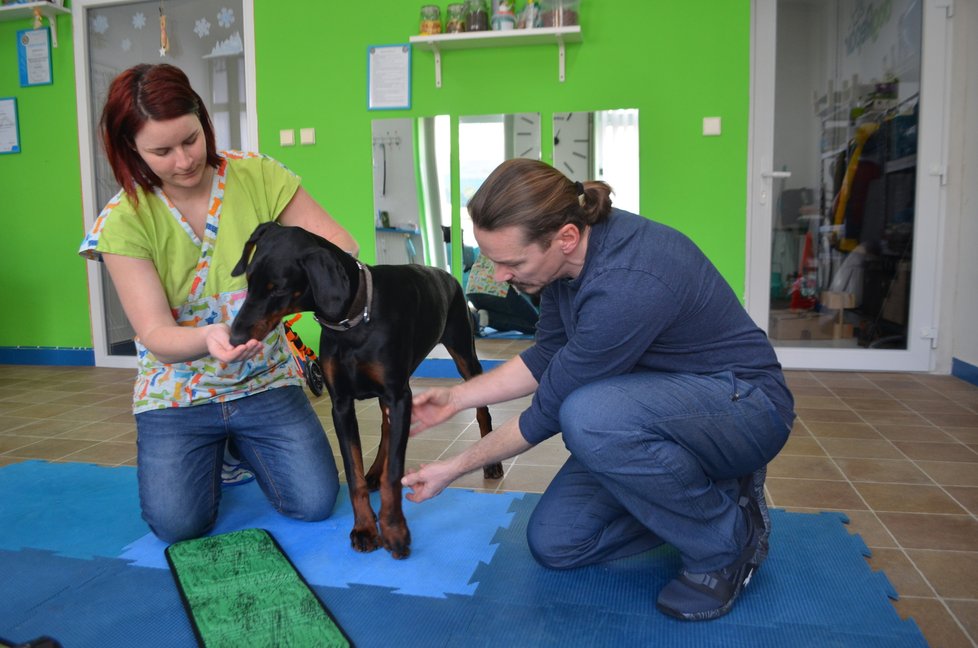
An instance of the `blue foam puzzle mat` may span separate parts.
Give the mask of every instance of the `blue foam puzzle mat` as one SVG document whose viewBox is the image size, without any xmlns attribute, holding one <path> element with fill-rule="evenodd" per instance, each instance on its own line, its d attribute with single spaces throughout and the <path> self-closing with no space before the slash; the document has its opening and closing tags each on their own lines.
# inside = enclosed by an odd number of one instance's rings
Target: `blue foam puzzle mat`
<svg viewBox="0 0 978 648">
<path fill-rule="evenodd" d="M 357 646 L 631 646 L 843 646 L 918 647 L 927 645 L 914 621 L 900 619 L 889 600 L 897 596 L 883 573 L 872 571 L 864 558 L 870 553 L 859 537 L 848 533 L 840 513 L 804 514 L 772 510 L 771 554 L 729 616 L 706 623 L 679 622 L 655 611 L 654 598 L 680 565 L 675 550 L 665 547 L 626 559 L 572 571 L 550 571 L 535 564 L 526 546 L 525 527 L 539 495 L 516 493 L 495 495 L 450 488 L 431 502 L 404 505 L 414 540 L 410 559 L 396 562 L 384 550 L 360 555 L 348 546 L 353 513 L 344 490 L 330 519 L 316 523 L 293 522 L 275 513 L 254 483 L 225 490 L 215 534 L 243 528 L 268 528 Z M 48 634 L 66 646 L 193 646 L 197 643 L 162 553 L 166 546 L 151 535 L 139 515 L 135 469 L 29 461 L 0 469 L 0 638 L 19 642 Z"/>
</svg>

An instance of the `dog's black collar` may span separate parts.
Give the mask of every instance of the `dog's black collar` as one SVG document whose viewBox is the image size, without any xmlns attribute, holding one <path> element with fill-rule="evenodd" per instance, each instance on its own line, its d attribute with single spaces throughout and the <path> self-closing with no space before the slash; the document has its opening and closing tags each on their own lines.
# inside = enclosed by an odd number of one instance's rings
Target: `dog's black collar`
<svg viewBox="0 0 978 648">
<path fill-rule="evenodd" d="M 317 314 L 314 314 L 314 318 L 321 326 L 338 331 L 346 331 L 360 323 L 370 321 L 370 308 L 372 301 L 372 277 L 367 266 L 357 261 L 361 276 L 359 286 L 348 317 L 340 322 L 334 323 L 326 321 Z"/>
</svg>

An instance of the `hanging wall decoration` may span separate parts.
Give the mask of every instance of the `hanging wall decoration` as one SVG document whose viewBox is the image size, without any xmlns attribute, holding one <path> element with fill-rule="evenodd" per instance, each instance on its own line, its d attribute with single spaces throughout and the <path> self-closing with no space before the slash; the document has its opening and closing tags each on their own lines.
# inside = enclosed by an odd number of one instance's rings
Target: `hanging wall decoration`
<svg viewBox="0 0 978 648">
<path fill-rule="evenodd" d="M 160 57 L 165 57 L 167 52 L 169 51 L 169 43 L 166 25 L 166 17 L 163 6 L 163 0 L 161 0 L 159 9 L 160 15 L 160 41 L 161 45 L 160 50 Z"/>
</svg>

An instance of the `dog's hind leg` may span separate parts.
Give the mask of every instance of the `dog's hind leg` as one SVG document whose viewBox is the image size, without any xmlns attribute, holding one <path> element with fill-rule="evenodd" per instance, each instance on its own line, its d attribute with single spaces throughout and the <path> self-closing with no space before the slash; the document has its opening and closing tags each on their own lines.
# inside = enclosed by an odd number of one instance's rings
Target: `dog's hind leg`
<svg viewBox="0 0 978 648">
<path fill-rule="evenodd" d="M 453 302 L 444 334 L 441 341 L 450 354 L 462 378 L 467 380 L 484 372 L 476 352 L 474 336 L 468 310 L 463 298 L 456 298 Z M 481 438 L 487 436 L 492 430 L 491 416 L 487 407 L 476 408 L 476 419 L 479 425 Z M 503 477 L 503 470 L 501 462 L 483 466 L 484 479 L 499 479 Z"/>
</svg>

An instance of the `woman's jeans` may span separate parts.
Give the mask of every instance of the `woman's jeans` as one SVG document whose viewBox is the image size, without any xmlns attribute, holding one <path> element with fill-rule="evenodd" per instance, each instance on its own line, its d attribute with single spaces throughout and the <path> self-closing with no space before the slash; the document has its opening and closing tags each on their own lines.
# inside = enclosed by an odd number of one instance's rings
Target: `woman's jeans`
<svg viewBox="0 0 978 648">
<path fill-rule="evenodd" d="M 280 387 L 226 402 L 142 412 L 136 415 L 138 476 L 139 490 L 143 518 L 162 541 L 171 542 L 202 536 L 214 526 L 221 496 L 221 469 L 226 438 L 233 439 L 240 455 L 251 467 L 262 490 L 277 511 L 292 518 L 311 521 L 325 519 L 332 512 L 339 486 L 336 465 L 325 433 L 306 395 L 300 387 Z"/>
<path fill-rule="evenodd" d="M 567 397 L 559 412 L 564 443 L 572 454 L 544 493 L 529 522 L 528 539 L 531 552 L 540 563 L 553 568 L 569 568 L 631 555 L 667 542 L 679 551 L 684 568 L 697 574 L 724 568 L 737 560 L 747 540 L 747 518 L 738 505 L 739 479 L 764 467 L 784 446 L 790 430 L 763 392 L 727 373 L 711 376 L 671 373 L 646 372 L 623 375 L 582 387 Z"/>
</svg>

